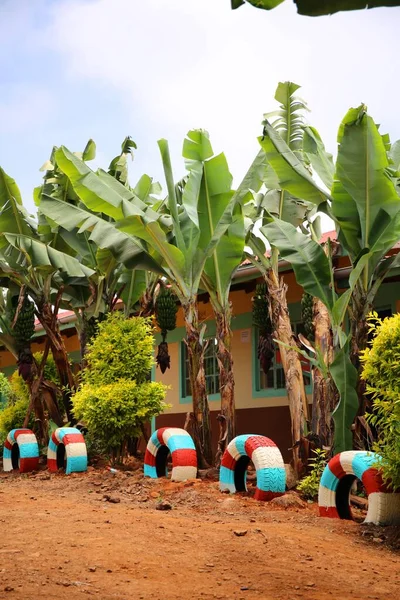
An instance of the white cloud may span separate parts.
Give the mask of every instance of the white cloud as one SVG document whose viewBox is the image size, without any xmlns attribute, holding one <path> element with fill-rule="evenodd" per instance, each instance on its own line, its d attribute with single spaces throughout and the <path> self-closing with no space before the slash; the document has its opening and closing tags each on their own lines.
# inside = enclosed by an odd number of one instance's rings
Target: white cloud
<svg viewBox="0 0 400 600">
<path fill-rule="evenodd" d="M 394 15 L 399 16 L 399 9 L 381 9 L 343 14 L 315 19 L 297 16 L 293 3 L 288 2 L 272 12 L 259 11 L 249 6 L 231 12 L 229 1 L 199 0 L 67 0 L 54 6 L 52 24 L 45 39 L 64 56 L 67 76 L 73 81 L 92 81 L 102 89 L 115 92 L 126 115 L 126 129 L 139 144 L 135 165 L 160 178 L 161 170 L 156 140 L 161 136 L 170 140 L 176 175 L 181 175 L 183 168 L 180 158 L 181 142 L 187 130 L 194 127 L 204 127 L 209 131 L 215 151 L 225 151 L 236 182 L 240 180 L 258 149 L 256 138 L 260 133 L 263 113 L 275 107 L 273 96 L 278 82 L 289 79 L 302 85 L 301 95 L 307 100 L 312 111 L 309 119 L 320 131 L 330 150 L 335 152 L 337 126 L 348 108 L 365 101 L 383 130 L 392 129 L 392 138 L 400 137 L 397 121 L 397 106 L 389 100 L 398 96 L 399 85 L 388 68 L 389 57 L 397 55 L 400 46 Z"/>
</svg>

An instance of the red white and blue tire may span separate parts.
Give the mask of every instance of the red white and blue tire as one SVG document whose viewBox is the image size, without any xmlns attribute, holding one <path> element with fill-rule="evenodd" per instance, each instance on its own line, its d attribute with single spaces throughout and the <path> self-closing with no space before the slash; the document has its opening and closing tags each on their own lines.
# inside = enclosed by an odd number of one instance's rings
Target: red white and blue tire
<svg viewBox="0 0 400 600">
<path fill-rule="evenodd" d="M 246 474 L 248 463 L 252 461 L 256 470 L 257 487 L 254 498 L 261 501 L 268 501 L 285 493 L 286 475 L 283 458 L 279 449 L 273 441 L 265 436 L 247 434 L 238 436 L 231 441 L 227 447 L 222 458 L 220 470 L 220 490 L 234 493 L 238 491 L 247 491 L 246 482 Z"/>
<path fill-rule="evenodd" d="M 394 493 L 387 489 L 376 466 L 380 459 L 378 454 L 365 451 L 345 451 L 334 456 L 324 469 L 320 482 L 318 499 L 320 516 L 332 518 L 347 519 L 352 519 L 349 496 L 352 484 L 357 478 L 362 482 L 368 497 L 368 511 L 364 522 L 382 525 L 400 523 L 400 493 Z"/>
<path fill-rule="evenodd" d="M 3 471 L 13 471 L 12 456 L 12 450 L 14 445 L 17 444 L 19 451 L 19 472 L 24 473 L 37 470 L 39 465 L 39 448 L 35 434 L 29 429 L 12 429 L 9 433 L 4 444 L 3 453 Z"/>
<path fill-rule="evenodd" d="M 65 447 L 66 466 L 65 470 L 66 474 L 70 474 L 74 472 L 85 472 L 87 469 L 87 451 L 84 437 L 78 429 L 73 427 L 63 427 L 55 430 L 52 435 L 48 445 L 47 460 L 48 469 L 53 472 L 64 466 L 58 463 L 57 458 L 58 449 L 61 444 Z"/>
<path fill-rule="evenodd" d="M 171 452 L 172 462 L 172 466 L 171 481 L 183 481 L 196 478 L 197 474 L 197 457 L 194 443 L 192 437 L 184 429 L 178 428 L 166 427 L 156 430 L 151 436 L 147 445 L 144 462 L 144 475 L 151 478 L 157 478 L 167 475 L 167 456 Z"/>
</svg>

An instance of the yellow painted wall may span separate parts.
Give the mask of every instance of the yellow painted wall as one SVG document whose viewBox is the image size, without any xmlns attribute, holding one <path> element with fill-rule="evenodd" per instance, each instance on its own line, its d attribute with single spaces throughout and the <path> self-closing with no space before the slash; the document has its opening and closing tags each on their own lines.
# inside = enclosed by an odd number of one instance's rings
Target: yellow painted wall
<svg viewBox="0 0 400 600">
<path fill-rule="evenodd" d="M 236 409 L 249 408 L 285 406 L 288 404 L 286 396 L 253 397 L 252 383 L 253 377 L 252 369 L 258 368 L 258 364 L 253 366 L 253 332 L 251 326 L 244 329 L 234 330 L 233 334 L 232 351 L 234 363 L 235 393 Z M 179 342 L 169 343 L 171 362 L 171 368 L 163 375 L 157 367 L 155 376 L 156 380 L 170 386 L 166 400 L 172 407 L 166 412 L 177 413 L 185 413 L 190 409 L 191 403 L 183 403 L 179 402 L 180 386 Z M 233 317 L 251 312 L 253 291 L 237 290 L 230 293 L 233 310 Z M 287 298 L 289 303 L 300 302 L 303 291 L 301 287 L 297 285 L 293 273 L 285 273 L 282 278 L 288 286 Z M 198 306 L 200 322 L 214 321 L 214 317 L 211 304 L 207 302 L 200 301 Z M 210 410 L 218 410 L 220 406 L 220 398 L 214 400 L 209 398 Z M 177 317 L 177 327 L 184 327 L 183 315 L 180 308 Z M 243 339 L 242 332 L 247 332 Z"/>
</svg>

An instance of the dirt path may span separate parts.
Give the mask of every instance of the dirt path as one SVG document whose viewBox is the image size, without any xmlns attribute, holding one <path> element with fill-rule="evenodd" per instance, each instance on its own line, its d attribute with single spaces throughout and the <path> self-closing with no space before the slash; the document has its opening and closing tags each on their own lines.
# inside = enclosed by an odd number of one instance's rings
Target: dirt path
<svg viewBox="0 0 400 600">
<path fill-rule="evenodd" d="M 191 599 L 270 600 L 394 599 L 400 597 L 400 555 L 390 551 L 379 542 L 371 543 L 360 535 L 361 526 L 355 523 L 318 518 L 315 505 L 288 510 L 257 502 L 246 496 L 227 496 L 220 493 L 216 482 L 189 482 L 185 484 L 144 480 L 140 472 L 112 474 L 96 470 L 83 475 L 50 475 L 44 472 L 31 476 L 0 474 L 0 598 L 27 600 L 46 598 L 50 600 L 80 600 L 91 596 L 103 600 Z M 155 508 L 160 499 L 170 501 L 173 510 L 161 512 Z M 120 501 L 111 504 L 104 496 Z M 235 532 L 248 532 L 238 537 Z"/>
</svg>

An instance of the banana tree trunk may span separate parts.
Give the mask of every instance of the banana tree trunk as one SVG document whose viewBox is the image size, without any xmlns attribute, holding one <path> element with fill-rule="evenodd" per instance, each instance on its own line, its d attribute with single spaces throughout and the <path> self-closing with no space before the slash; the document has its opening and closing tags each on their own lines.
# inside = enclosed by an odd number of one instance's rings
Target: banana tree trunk
<svg viewBox="0 0 400 600">
<path fill-rule="evenodd" d="M 18 357 L 19 374 L 21 375 L 28 386 L 30 395 L 30 401 L 23 425 L 25 429 L 28 425 L 31 412 L 34 411 L 35 419 L 35 430 L 41 444 L 45 446 L 48 442 L 48 429 L 44 409 L 44 405 L 47 407 L 48 415 L 58 426 L 62 426 L 63 422 L 62 417 L 57 400 L 57 389 L 55 385 L 44 380 L 44 370 L 49 348 L 49 344 L 47 340 L 42 360 L 42 363 L 39 368 L 33 356 L 30 343 L 24 345 L 23 351 L 19 351 Z M 29 364 L 29 369 L 22 366 Z"/>
<path fill-rule="evenodd" d="M 319 369 L 315 368 L 313 371 L 313 401 L 312 424 L 312 432 L 318 436 L 321 446 L 332 447 L 333 441 L 333 424 L 331 416 L 334 409 L 339 399 L 336 387 L 330 375 L 326 375 Z M 318 298 L 314 298 L 313 313 L 313 319 L 315 334 L 315 347 L 318 348 L 326 365 L 329 366 L 333 360 L 333 337 L 329 313 L 326 307 Z"/>
<path fill-rule="evenodd" d="M 216 312 L 217 353 L 221 399 L 221 413 L 218 418 L 220 423 L 220 438 L 218 442 L 218 449 L 215 462 L 218 468 L 221 459 L 226 447 L 236 434 L 235 402 L 234 391 L 233 359 L 231 350 L 232 342 L 232 332 L 230 327 L 231 319 L 231 307 L 229 304 L 224 311 Z"/>
<path fill-rule="evenodd" d="M 27 385 L 29 390 L 30 400 L 23 424 L 23 428 L 27 428 L 29 423 L 31 412 L 34 411 L 35 423 L 35 432 L 41 444 L 44 445 L 48 442 L 47 427 L 43 404 L 39 393 L 41 381 L 43 377 L 43 372 L 39 376 L 36 365 L 32 354 L 28 373 L 27 369 L 20 370 L 20 358 L 18 362 L 19 372 Z M 25 355 L 24 360 L 26 360 L 28 352 L 27 353 L 28 348 L 24 348 Z"/>
<path fill-rule="evenodd" d="M 269 293 L 271 318 L 275 337 L 283 344 L 279 347 L 285 377 L 291 421 L 292 450 L 293 454 L 293 466 L 297 476 L 303 472 L 306 467 L 300 457 L 300 449 L 305 431 L 305 425 L 308 420 L 308 406 L 299 354 L 296 350 L 297 346 L 292 330 L 286 296 L 287 286 L 278 277 L 273 269 L 269 269 L 264 277 L 267 284 Z"/>
<path fill-rule="evenodd" d="M 360 376 L 361 367 L 360 356 L 360 352 L 367 347 L 368 339 L 368 328 L 367 317 L 372 309 L 372 305 L 367 300 L 366 294 L 357 287 L 354 290 L 349 307 L 350 317 L 351 345 L 350 346 L 350 357 L 351 361 L 356 368 L 359 374 L 359 378 L 357 390 L 359 401 L 359 415 L 364 415 L 366 407 L 365 388 L 365 384 Z"/>
<path fill-rule="evenodd" d="M 350 359 L 358 372 L 357 392 L 359 405 L 356 421 L 355 421 L 353 442 L 355 449 L 368 449 L 370 445 L 369 435 L 371 430 L 365 426 L 365 422 L 364 415 L 369 405 L 366 396 L 366 385 L 364 381 L 361 377 L 361 371 L 360 352 L 367 347 L 368 339 L 368 326 L 367 317 L 372 309 L 372 304 L 367 301 L 366 295 L 360 289 L 356 287 L 353 293 L 349 307 L 350 319 L 351 342 L 350 349 Z"/>
<path fill-rule="evenodd" d="M 63 401 L 68 420 L 72 424 L 76 423 L 72 410 L 72 405 L 71 396 L 76 390 L 76 384 L 69 361 L 68 356 L 59 326 L 56 313 L 53 313 L 52 307 L 47 301 L 37 302 L 39 319 L 49 339 L 50 346 L 57 369 L 62 388 Z"/>
<path fill-rule="evenodd" d="M 208 468 L 212 463 L 212 452 L 210 419 L 204 367 L 204 353 L 206 348 L 205 344 L 201 342 L 198 318 L 198 312 L 195 298 L 182 303 L 185 321 L 187 353 L 188 351 L 189 377 L 191 388 L 193 407 L 193 413 L 196 425 L 193 429 L 193 435 L 198 457 L 198 461 L 200 468 Z"/>
</svg>

